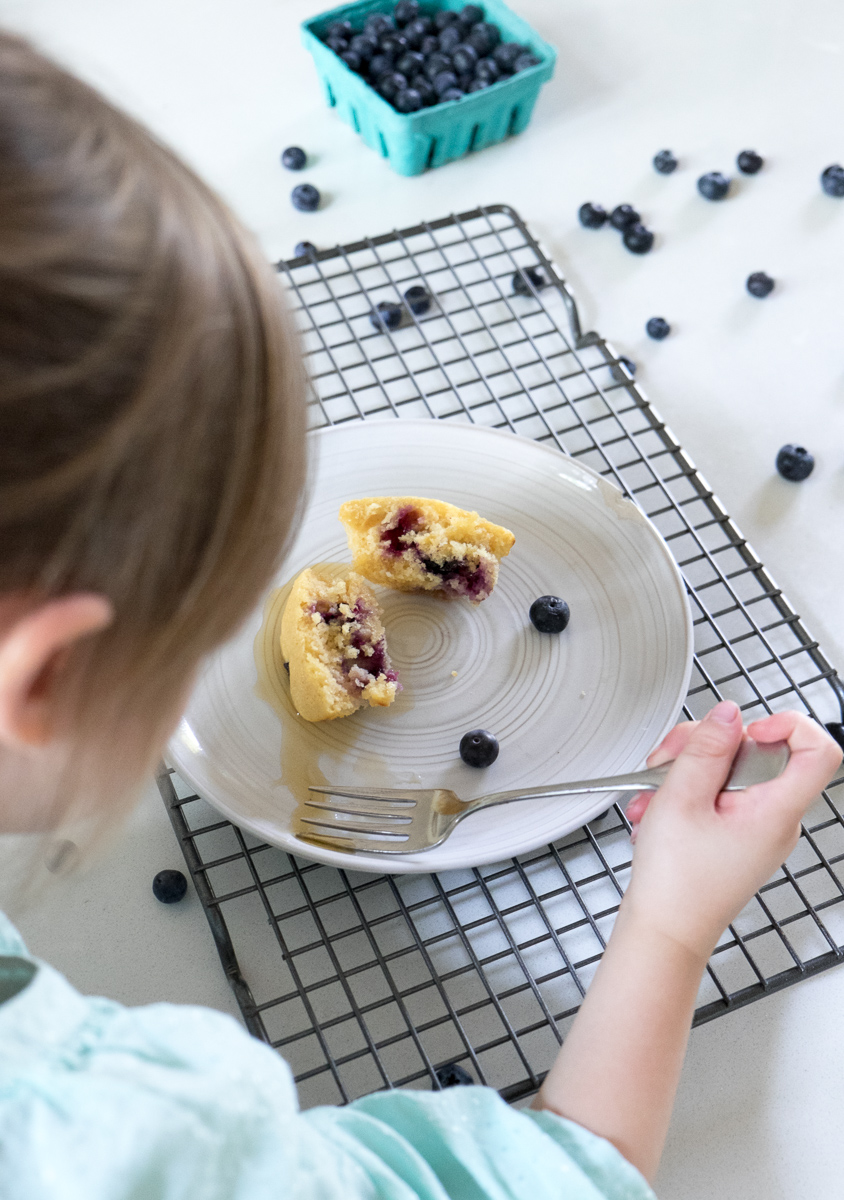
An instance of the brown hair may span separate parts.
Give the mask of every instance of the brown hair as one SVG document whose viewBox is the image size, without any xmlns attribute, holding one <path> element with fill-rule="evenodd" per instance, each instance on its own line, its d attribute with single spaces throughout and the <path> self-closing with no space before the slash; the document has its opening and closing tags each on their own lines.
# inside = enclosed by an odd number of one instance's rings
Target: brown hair
<svg viewBox="0 0 844 1200">
<path fill-rule="evenodd" d="M 0 34 L 0 594 L 25 591 L 38 600 L 81 590 L 104 594 L 116 609 L 114 625 L 79 646 L 63 673 L 59 704 L 72 732 L 97 747 L 90 759 L 112 787 L 135 780 L 152 765 L 198 661 L 239 625 L 271 578 L 295 520 L 304 478 L 304 392 L 301 361 L 287 330 L 279 284 L 250 238 L 216 195 L 151 135 L 95 92 L 15 37 Z M 60 816 L 71 797 L 56 798 Z"/>
</svg>

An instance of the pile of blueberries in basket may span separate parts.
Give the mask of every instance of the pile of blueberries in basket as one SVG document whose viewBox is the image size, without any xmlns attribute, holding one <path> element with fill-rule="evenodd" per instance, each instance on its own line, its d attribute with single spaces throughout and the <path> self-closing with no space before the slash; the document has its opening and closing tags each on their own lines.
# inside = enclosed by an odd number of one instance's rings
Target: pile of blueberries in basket
<svg viewBox="0 0 844 1200">
<path fill-rule="evenodd" d="M 503 42 L 498 27 L 484 20 L 483 9 L 472 3 L 457 11 L 442 9 L 431 16 L 421 15 L 418 0 L 397 0 L 391 16 L 382 12 L 369 13 L 360 31 L 355 31 L 348 19 L 330 23 L 324 35 L 324 43 L 398 111 L 407 114 L 445 102 L 460 100 L 464 95 L 482 90 L 541 62 L 527 47 L 515 42 Z"/>
</svg>

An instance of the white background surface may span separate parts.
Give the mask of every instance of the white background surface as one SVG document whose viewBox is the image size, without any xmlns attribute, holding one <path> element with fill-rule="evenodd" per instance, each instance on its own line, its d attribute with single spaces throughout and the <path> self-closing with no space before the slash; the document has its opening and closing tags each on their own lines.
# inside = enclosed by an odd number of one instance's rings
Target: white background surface
<svg viewBox="0 0 844 1200">
<path fill-rule="evenodd" d="M 297 24 L 320 6 L 313 0 L 0 0 L 0 22 L 22 29 L 148 122 L 226 195 L 276 259 L 305 237 L 322 247 L 484 203 L 508 202 L 519 210 L 555 258 L 579 298 L 584 328 L 597 328 L 638 361 L 640 381 L 836 664 L 844 661 L 839 605 L 844 573 L 840 531 L 844 509 L 844 202 L 824 198 L 817 183 L 822 167 L 844 158 L 844 8 L 833 0 L 556 0 L 516 0 L 515 7 L 560 51 L 556 77 L 543 91 L 530 129 L 513 141 L 415 179 L 401 179 L 323 106 L 312 67 L 298 41 Z M 844 972 L 833 972 L 695 1031 L 658 1189 L 664 1200 L 832 1200 L 843 1192 Z M 63 881 L 19 921 L 34 950 L 55 963 L 83 990 L 105 992 L 131 1004 L 164 998 L 234 1009 L 197 899 L 167 909 L 153 901 L 148 886 L 155 871 L 181 859 L 157 794 L 151 786 L 130 825 L 96 869 L 84 878 Z M 613 232 L 580 230 L 575 210 L 585 200 L 635 203 L 659 237 L 651 256 L 628 255 Z M 767 159 L 761 175 L 741 178 L 728 201 L 711 205 L 697 196 L 694 179 L 705 170 L 733 171 L 735 154 L 754 147 Z M 798 488 L 772 474 L 774 452 L 785 441 L 801 441 L 818 455 L 815 474 Z M 286 197 L 302 178 L 319 186 L 328 203 L 315 215 L 295 214 Z M 291 142 L 307 148 L 311 166 L 298 178 L 279 169 L 278 152 Z M 761 303 L 745 295 L 744 278 L 764 269 L 778 280 L 775 294 Z M 682 167 L 668 179 L 653 173 L 649 159 L 663 146 L 675 149 Z M 670 320 L 676 332 L 663 345 L 647 341 L 643 323 L 656 313 Z"/>
</svg>

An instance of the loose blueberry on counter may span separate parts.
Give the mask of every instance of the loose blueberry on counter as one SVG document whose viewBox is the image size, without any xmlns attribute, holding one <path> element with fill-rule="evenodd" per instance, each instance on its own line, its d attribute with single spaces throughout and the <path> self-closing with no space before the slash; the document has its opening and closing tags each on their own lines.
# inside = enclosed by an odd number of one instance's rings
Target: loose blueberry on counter
<svg viewBox="0 0 844 1200">
<path fill-rule="evenodd" d="M 712 201 L 717 201 L 725 198 L 729 190 L 730 182 L 724 175 L 716 171 L 703 174 L 697 181 L 697 189 L 703 197 Z"/>
<path fill-rule="evenodd" d="M 655 340 L 663 340 L 669 335 L 671 328 L 668 322 L 664 318 L 656 316 L 649 319 L 646 324 L 646 332 L 648 336 Z"/>
<path fill-rule="evenodd" d="M 638 222 L 627 227 L 623 234 L 623 242 L 627 249 L 636 254 L 644 254 L 650 251 L 654 242 L 654 233 Z"/>
<path fill-rule="evenodd" d="M 814 456 L 802 446 L 791 444 L 787 444 L 780 449 L 776 458 L 776 469 L 783 478 L 792 482 L 799 482 L 805 480 L 811 473 L 815 464 Z"/>
<path fill-rule="evenodd" d="M 419 5 L 418 0 L 398 0 L 398 3 L 394 6 L 393 14 L 396 24 L 400 27 L 405 26 L 411 22 L 415 21 L 419 15 Z"/>
<path fill-rule="evenodd" d="M 529 616 L 532 623 L 537 630 L 542 633 L 554 634 L 562 632 L 569 623 L 570 615 L 569 605 L 561 598 L 553 595 L 544 595 L 535 600 L 531 605 L 529 611 Z"/>
<path fill-rule="evenodd" d="M 296 171 L 303 169 L 306 163 L 306 154 L 304 150 L 297 146 L 292 146 L 287 148 L 282 152 L 281 159 L 281 163 L 286 169 Z"/>
<path fill-rule="evenodd" d="M 402 310 L 399 304 L 389 301 L 382 301 L 377 303 L 375 307 L 370 314 L 370 321 L 374 328 L 380 332 L 396 329 L 400 324 L 402 319 Z"/>
<path fill-rule="evenodd" d="M 311 212 L 316 211 L 319 206 L 321 197 L 317 188 L 310 184 L 301 184 L 294 188 L 291 193 L 291 202 L 296 209 L 303 212 Z"/>
<path fill-rule="evenodd" d="M 637 368 L 636 363 L 626 356 L 619 356 L 618 362 L 625 367 L 631 376 L 635 376 Z"/>
<path fill-rule="evenodd" d="M 736 162 L 739 170 L 744 174 L 753 175 L 759 172 L 764 164 L 763 158 L 754 150 L 744 150 L 738 154 Z"/>
<path fill-rule="evenodd" d="M 622 204 L 615 207 L 609 215 L 609 221 L 612 226 L 618 230 L 622 231 L 631 226 L 640 222 L 640 215 L 630 204 Z"/>
<path fill-rule="evenodd" d="M 441 103 L 456 101 L 462 99 L 466 93 L 459 87 L 455 86 L 449 88 L 441 94 L 439 98 Z"/>
<path fill-rule="evenodd" d="M 450 1063 L 435 1069 L 435 1076 L 441 1088 L 447 1088 L 457 1086 L 472 1086 L 475 1082 L 472 1076 L 461 1066 L 457 1063 Z"/>
<path fill-rule="evenodd" d="M 602 227 L 608 218 L 607 212 L 601 205 L 590 202 L 586 202 L 578 209 L 578 217 L 581 224 L 586 228 L 595 229 Z"/>
<path fill-rule="evenodd" d="M 159 872 L 153 879 L 152 890 L 156 899 L 165 904 L 175 903 L 183 899 L 187 891 L 187 879 L 180 870 L 166 869 Z"/>
<path fill-rule="evenodd" d="M 317 254 L 317 249 L 315 245 L 308 241 L 303 241 L 296 244 L 294 253 L 296 257 L 310 256 Z"/>
<path fill-rule="evenodd" d="M 393 104 L 396 110 L 402 113 L 409 114 L 420 110 L 423 106 L 423 99 L 419 91 L 411 87 L 407 87 L 397 92 L 393 100 Z"/>
<path fill-rule="evenodd" d="M 775 280 L 764 272 L 754 272 L 746 279 L 746 289 L 753 296 L 757 298 L 766 298 L 775 287 Z"/>
<path fill-rule="evenodd" d="M 678 160 L 671 151 L 666 149 L 659 152 L 655 155 L 652 161 L 654 168 L 658 173 L 666 175 L 673 173 L 678 165 Z"/>
<path fill-rule="evenodd" d="M 529 266 L 514 273 L 512 277 L 512 287 L 514 293 L 525 295 L 532 295 L 534 290 L 540 290 L 547 286 L 547 281 L 541 271 L 536 266 Z"/>
<path fill-rule="evenodd" d="M 462 736 L 459 746 L 459 753 L 462 760 L 471 767 L 484 768 L 493 764 L 499 755 L 499 742 L 488 730 L 477 729 L 468 732 Z"/>
<path fill-rule="evenodd" d="M 844 167 L 838 164 L 834 164 L 827 167 L 822 173 L 820 179 L 823 191 L 829 196 L 839 198 L 844 196 Z"/>
<path fill-rule="evenodd" d="M 426 288 L 420 285 L 416 285 L 409 288 L 404 294 L 405 301 L 409 309 L 416 315 L 422 315 L 430 309 L 431 305 L 431 298 L 430 294 Z"/>
</svg>

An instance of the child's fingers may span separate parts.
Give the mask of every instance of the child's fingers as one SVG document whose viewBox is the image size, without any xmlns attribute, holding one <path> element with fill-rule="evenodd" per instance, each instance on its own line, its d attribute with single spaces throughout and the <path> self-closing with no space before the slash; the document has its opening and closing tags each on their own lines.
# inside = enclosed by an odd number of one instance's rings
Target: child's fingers
<svg viewBox="0 0 844 1200">
<path fill-rule="evenodd" d="M 637 793 L 626 807 L 625 814 L 629 822 L 634 826 L 641 822 L 643 816 L 653 795 L 652 791 Z"/>
<path fill-rule="evenodd" d="M 737 705 L 731 701 L 721 701 L 693 728 L 684 747 L 676 757 L 663 790 L 672 794 L 682 803 L 712 803 L 720 793 L 743 735 L 741 715 Z"/>
<path fill-rule="evenodd" d="M 648 767 L 659 766 L 666 762 L 671 761 L 679 755 L 687 744 L 692 732 L 696 726 L 697 722 L 684 722 L 674 727 L 648 757 L 647 762 Z"/>
<path fill-rule="evenodd" d="M 786 740 L 792 753 L 784 773 L 773 781 L 753 789 L 768 804 L 777 805 L 794 817 L 800 818 L 813 800 L 833 777 L 842 761 L 842 750 L 819 724 L 802 714 L 786 712 L 754 722 L 748 730 L 759 743 Z"/>
</svg>

